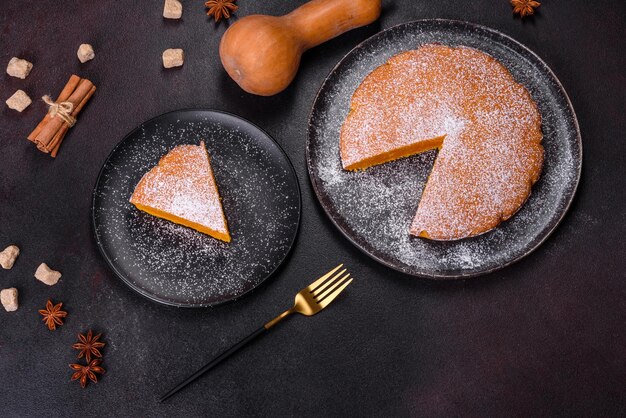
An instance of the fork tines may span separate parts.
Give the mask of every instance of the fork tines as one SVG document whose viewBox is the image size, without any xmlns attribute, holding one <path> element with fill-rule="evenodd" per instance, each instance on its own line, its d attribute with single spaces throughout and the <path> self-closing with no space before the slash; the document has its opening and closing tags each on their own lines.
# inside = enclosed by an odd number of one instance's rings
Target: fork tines
<svg viewBox="0 0 626 418">
<path fill-rule="evenodd" d="M 350 277 L 350 273 L 346 273 L 347 269 L 343 269 L 337 273 L 336 273 L 344 264 L 340 264 L 332 270 L 310 285 L 308 289 L 311 294 L 318 304 L 323 304 L 327 305 L 329 303 L 345 289 L 352 281 Z"/>
</svg>

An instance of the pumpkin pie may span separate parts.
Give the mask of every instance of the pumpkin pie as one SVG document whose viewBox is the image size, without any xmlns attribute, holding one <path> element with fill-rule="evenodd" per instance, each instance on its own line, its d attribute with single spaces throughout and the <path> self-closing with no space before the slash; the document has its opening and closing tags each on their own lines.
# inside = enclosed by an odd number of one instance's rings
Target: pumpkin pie
<svg viewBox="0 0 626 418">
<path fill-rule="evenodd" d="M 150 214 L 194 229 L 226 242 L 231 240 L 216 183 L 210 163 L 210 159 L 203 142 L 198 145 L 182 145 L 174 148 L 160 160 L 158 164 L 144 175 L 137 185 L 130 199 L 131 203 L 141 210 Z"/>
<path fill-rule="evenodd" d="M 493 57 L 472 48 L 431 44 L 394 56 L 367 76 L 353 94 L 348 115 L 341 129 L 340 142 L 340 157 L 345 170 L 359 170 L 433 149 L 439 150 L 409 230 L 410 234 L 435 240 L 453 240 L 478 235 L 494 228 L 517 212 L 529 195 L 542 170 L 543 156 L 541 121 L 537 106 L 526 89 L 515 81 L 507 69 Z M 416 189 L 415 193 L 416 201 L 420 193 Z"/>
</svg>

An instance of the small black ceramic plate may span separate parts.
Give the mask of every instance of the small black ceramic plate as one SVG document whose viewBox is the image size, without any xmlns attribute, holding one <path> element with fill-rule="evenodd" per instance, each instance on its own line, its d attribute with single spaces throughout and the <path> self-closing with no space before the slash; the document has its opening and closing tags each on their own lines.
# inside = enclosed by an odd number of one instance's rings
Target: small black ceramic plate
<svg viewBox="0 0 626 418">
<path fill-rule="evenodd" d="M 249 122 L 230 114 L 205 110 L 182 110 L 161 115 L 142 124 L 126 136 L 112 151 L 101 170 L 94 192 L 92 212 L 95 237 L 102 254 L 116 274 L 135 291 L 157 302 L 182 307 L 197 307 L 212 306 L 235 299 L 252 290 L 272 274 L 285 259 L 295 240 L 299 224 L 301 207 L 299 186 L 294 169 L 285 153 L 270 136 Z M 129 199 L 140 178 L 176 145 L 205 142 L 219 189 L 232 238 L 231 243 L 225 243 L 204 234 L 142 212 L 129 203 Z"/>
<path fill-rule="evenodd" d="M 499 269 L 527 255 L 541 244 L 555 228 L 566 212 L 574 195 L 580 177 L 582 149 L 577 119 L 565 91 L 553 73 L 539 57 L 522 45 L 502 33 L 470 23 L 445 20 L 423 20 L 396 26 L 375 35 L 356 47 L 335 67 L 322 86 L 315 101 L 309 121 L 307 156 L 310 178 L 319 201 L 330 218 L 345 236 L 368 255 L 389 267 L 411 275 L 442 279 L 471 277 Z M 529 198 L 516 215 L 493 230 L 477 237 L 447 242 L 437 242 L 408 236 L 409 225 L 415 214 L 420 196 L 436 155 L 434 151 L 370 168 L 362 172 L 347 172 L 342 170 L 339 154 L 339 133 L 348 111 L 352 94 L 366 75 L 398 53 L 414 49 L 428 43 L 472 47 L 493 56 L 506 66 L 517 81 L 526 87 L 536 102 L 541 113 L 545 158 L 543 171 Z"/>
</svg>

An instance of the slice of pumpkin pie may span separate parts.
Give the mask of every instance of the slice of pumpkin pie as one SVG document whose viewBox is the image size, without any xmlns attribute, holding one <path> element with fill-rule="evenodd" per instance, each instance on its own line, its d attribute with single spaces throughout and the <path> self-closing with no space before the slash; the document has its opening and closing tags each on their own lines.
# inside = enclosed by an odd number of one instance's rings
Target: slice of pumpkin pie
<svg viewBox="0 0 626 418">
<path fill-rule="evenodd" d="M 160 160 L 158 164 L 144 175 L 137 185 L 129 201 L 139 209 L 152 215 L 179 224 L 189 227 L 223 241 L 227 242 L 231 241 L 218 190 L 204 142 L 199 145 L 182 145 L 174 148 Z"/>
</svg>

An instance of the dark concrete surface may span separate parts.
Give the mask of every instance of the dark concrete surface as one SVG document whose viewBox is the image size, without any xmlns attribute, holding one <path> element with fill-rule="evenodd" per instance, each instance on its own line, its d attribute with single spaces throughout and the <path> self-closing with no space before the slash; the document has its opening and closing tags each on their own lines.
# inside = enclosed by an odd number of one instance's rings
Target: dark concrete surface
<svg viewBox="0 0 626 418">
<path fill-rule="evenodd" d="M 545 1 L 536 17 L 522 21 L 513 17 L 507 0 L 384 1 L 382 20 L 313 49 L 304 56 L 298 76 L 288 90 L 270 99 L 248 95 L 226 76 L 219 63 L 218 42 L 227 25 L 216 25 L 204 15 L 203 1 L 184 1 L 184 17 L 178 22 L 162 19 L 162 1 L 25 0 L 0 2 L 0 98 L 4 101 L 19 87 L 33 98 L 58 93 L 72 72 L 91 79 L 99 89 L 64 142 L 57 161 L 38 151 L 25 138 L 43 115 L 44 105 L 38 100 L 21 115 L 3 105 L 0 111 L 0 247 L 16 242 L 23 251 L 12 270 L 0 272 L 0 287 L 18 287 L 21 307 L 15 313 L 0 312 L 0 416 L 364 416 L 624 416 L 626 412 L 626 230 L 625 187 L 626 3 L 622 1 Z M 308 180 L 304 156 L 307 118 L 317 90 L 336 62 L 360 41 L 387 27 L 416 19 L 437 17 L 466 20 L 495 28 L 525 44 L 545 60 L 565 86 L 579 118 L 584 148 L 583 174 L 576 199 L 562 224 L 539 250 L 512 266 L 483 278 L 443 283 L 403 276 L 369 260 L 337 232 L 317 204 Z M 113 146 L 139 123 L 163 112 L 191 107 L 220 109 L 243 116 L 267 131 L 283 146 L 296 167 L 303 193 L 303 216 L 300 234 L 292 255 L 277 275 L 244 299 L 216 309 L 185 310 L 160 306 L 135 294 L 108 270 L 94 243 L 90 226 L 90 197 L 99 169 Z M 156 399 L 173 384 L 290 304 L 295 292 L 338 261 L 346 263 L 357 279 L 335 306 L 313 318 L 295 317 L 164 405 Z M 84 390 L 69 380 L 75 334 L 90 328 L 104 332 L 106 376 Z M 66 324 L 55 332 L 47 331 L 37 312 L 49 298 L 63 302 L 69 313 Z M 253 13 L 283 14 L 302 2 L 239 0 L 238 18 Z M 3 68 L 13 55 L 33 61 L 34 69 L 25 81 L 7 76 Z M 42 260 L 63 272 L 61 282 L 50 288 L 31 277 Z M 187 59 L 181 69 L 162 70 L 161 52 L 169 47 L 184 47 Z M 79 44 L 92 43 L 97 58 L 81 66 L 75 54 Z"/>
</svg>

